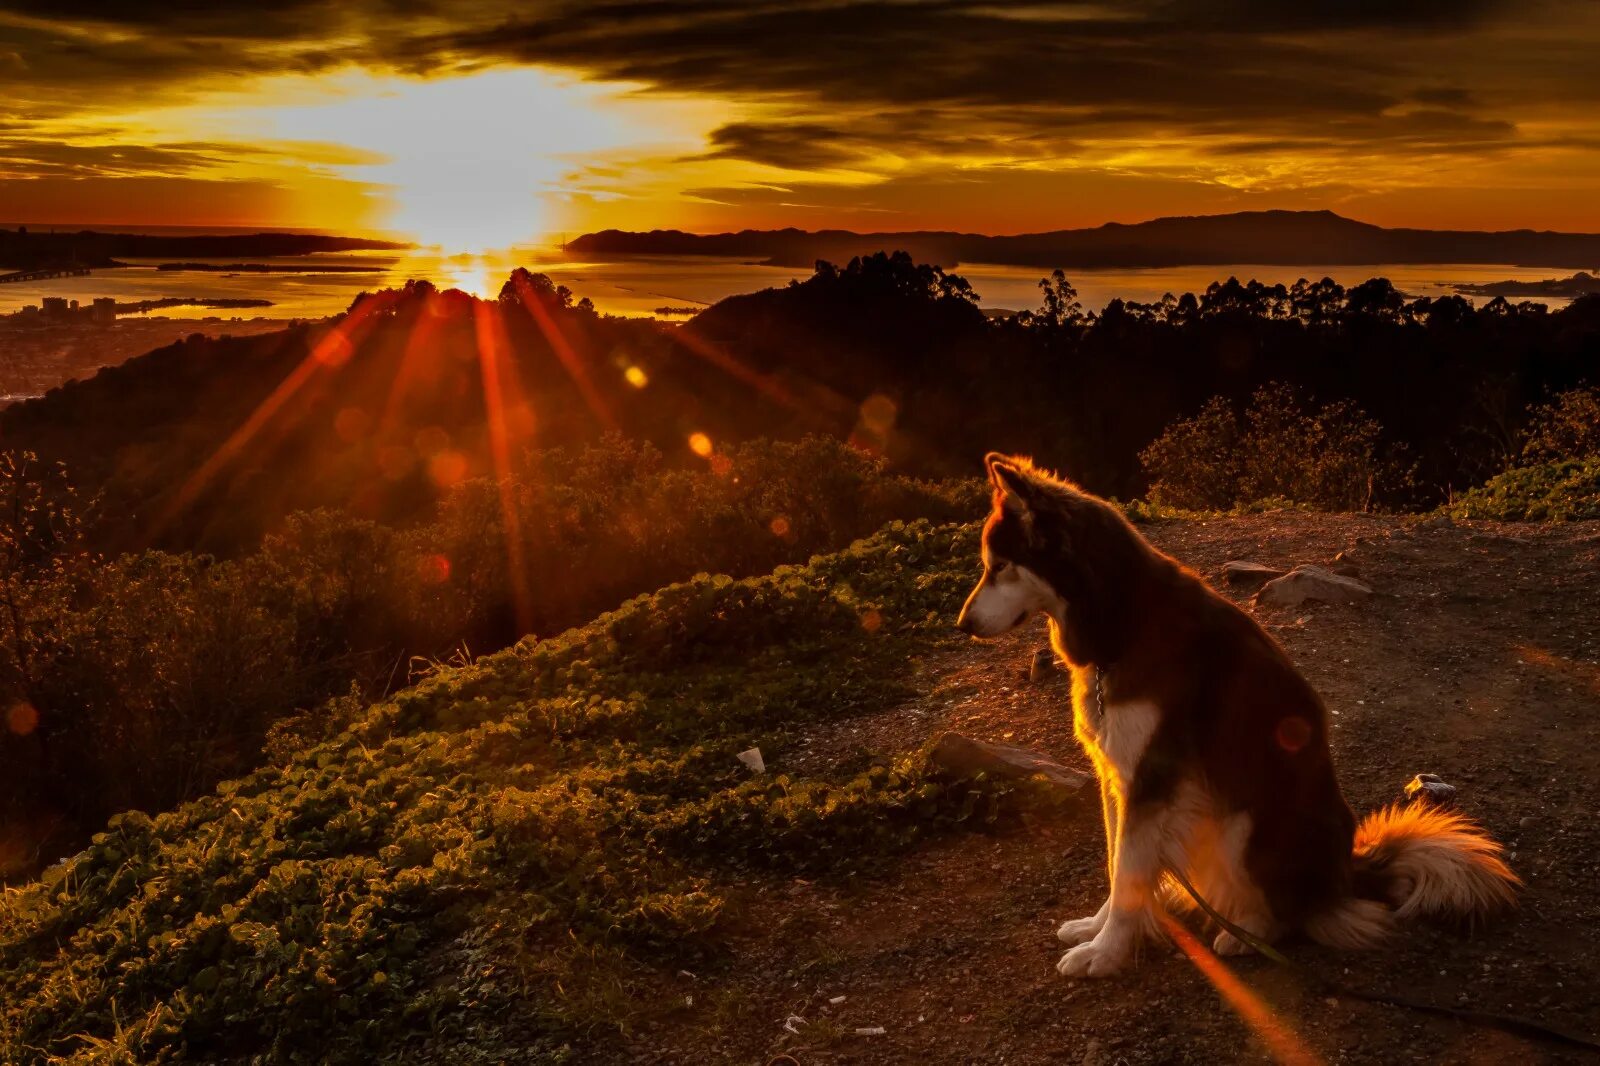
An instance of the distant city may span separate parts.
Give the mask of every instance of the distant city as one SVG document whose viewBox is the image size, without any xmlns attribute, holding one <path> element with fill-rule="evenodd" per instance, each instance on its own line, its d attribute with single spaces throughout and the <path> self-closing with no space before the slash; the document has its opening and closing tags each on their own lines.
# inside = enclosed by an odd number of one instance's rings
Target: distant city
<svg viewBox="0 0 1600 1066">
<path fill-rule="evenodd" d="M 26 305 L 9 317 L 18 325 L 54 325 L 75 323 L 100 325 L 114 324 L 117 317 L 117 301 L 110 297 L 95 298 L 88 306 L 82 306 L 78 300 L 71 300 L 61 297 L 43 297 L 42 305 Z"/>
<path fill-rule="evenodd" d="M 27 305 L 8 315 L 0 315 L 0 326 L 13 329 L 41 328 L 65 326 L 108 326 L 116 324 L 119 315 L 142 314 L 166 308 L 193 306 L 222 309 L 266 308 L 272 306 L 272 301 L 258 298 L 215 298 L 171 297 L 119 303 L 114 297 L 98 297 L 87 304 L 63 297 L 43 297 L 40 305 Z"/>
</svg>

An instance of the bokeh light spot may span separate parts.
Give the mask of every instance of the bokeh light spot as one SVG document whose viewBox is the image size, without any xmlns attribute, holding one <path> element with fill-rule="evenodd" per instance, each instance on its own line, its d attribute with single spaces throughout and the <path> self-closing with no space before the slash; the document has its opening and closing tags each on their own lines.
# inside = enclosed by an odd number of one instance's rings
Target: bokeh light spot
<svg viewBox="0 0 1600 1066">
<path fill-rule="evenodd" d="M 38 726 L 39 716 L 37 709 L 27 702 L 19 702 L 11 705 L 6 712 L 6 726 L 11 733 L 18 736 L 26 736 L 32 733 Z"/>
<path fill-rule="evenodd" d="M 432 425 L 419 430 L 415 436 L 414 441 L 417 453 L 422 456 L 430 458 L 449 447 L 451 438 L 448 432 L 440 426 Z"/>
<path fill-rule="evenodd" d="M 334 423 L 335 432 L 344 443 L 352 444 L 364 437 L 370 428 L 372 420 L 370 415 L 363 409 L 352 406 L 341 410 L 336 417 Z"/>
<path fill-rule="evenodd" d="M 791 524 L 789 520 L 786 516 L 780 515 L 772 519 L 770 524 L 770 528 L 773 534 L 781 538 L 788 538 L 791 533 Z"/>
<path fill-rule="evenodd" d="M 313 354 L 317 361 L 327 366 L 337 367 L 346 362 L 353 352 L 354 346 L 342 329 L 332 329 L 314 345 Z"/>
<path fill-rule="evenodd" d="M 419 562 L 419 577 L 424 583 L 436 585 L 443 584 L 449 580 L 451 572 L 451 562 L 445 555 L 436 553 L 423 557 Z"/>
<path fill-rule="evenodd" d="M 1276 739 L 1279 746 L 1284 750 L 1290 753 L 1298 752 L 1307 745 L 1311 738 L 1312 730 L 1310 723 L 1302 716 L 1292 715 L 1281 719 L 1276 728 Z"/>
<path fill-rule="evenodd" d="M 711 456 L 713 449 L 713 443 L 710 437 L 702 432 L 695 432 L 689 436 L 688 441 L 689 446 L 692 451 L 703 458 Z"/>
<path fill-rule="evenodd" d="M 727 477 L 733 471 L 733 462 L 727 455 L 717 454 L 710 457 L 709 464 L 712 473 L 719 477 Z"/>
<path fill-rule="evenodd" d="M 642 389 L 648 384 L 649 380 L 648 376 L 644 370 L 637 366 L 628 366 L 624 372 L 624 376 L 628 383 L 634 387 Z"/>
<path fill-rule="evenodd" d="M 406 476 L 411 470 L 414 464 L 414 456 L 412 450 L 401 445 L 389 445 L 380 449 L 377 454 L 377 464 L 384 477 L 392 481 L 398 480 Z"/>
<path fill-rule="evenodd" d="M 897 406 L 888 396 L 878 393 L 867 398 L 860 407 L 860 415 L 863 427 L 872 432 L 881 435 L 886 434 L 893 426 L 897 413 Z"/>
<path fill-rule="evenodd" d="M 875 633 L 883 626 L 883 618 L 881 612 L 874 608 L 869 608 L 860 615 L 861 626 L 869 633 Z"/>
<path fill-rule="evenodd" d="M 468 467 L 467 457 L 458 451 L 444 450 L 433 456 L 428 465 L 429 476 L 438 487 L 443 488 L 453 487 L 465 479 Z"/>
</svg>

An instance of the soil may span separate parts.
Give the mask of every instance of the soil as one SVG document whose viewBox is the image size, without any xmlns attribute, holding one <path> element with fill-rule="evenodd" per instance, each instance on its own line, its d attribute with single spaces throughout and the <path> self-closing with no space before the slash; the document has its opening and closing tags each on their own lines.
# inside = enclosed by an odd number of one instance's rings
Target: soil
<svg viewBox="0 0 1600 1066">
<path fill-rule="evenodd" d="M 1415 925 L 1378 952 L 1342 953 L 1300 941 L 1285 946 L 1292 958 L 1353 988 L 1402 993 L 1429 1002 L 1518 1015 L 1592 1036 L 1600 1035 L 1600 832 L 1594 816 L 1600 785 L 1600 522 L 1547 527 L 1285 514 L 1143 526 L 1152 540 L 1245 605 L 1282 643 L 1331 708 L 1335 756 L 1347 798 L 1359 813 L 1395 799 L 1415 772 L 1433 772 L 1460 789 L 1460 805 L 1505 844 L 1526 886 L 1518 912 L 1475 932 Z M 1276 1055 L 1191 961 L 1169 945 L 1151 946 L 1134 971 L 1105 981 L 1058 978 L 1056 924 L 1094 911 L 1105 895 L 1104 849 L 1096 789 L 1088 787 L 1066 813 L 1000 834 L 948 836 L 855 881 L 753 882 L 737 894 L 725 951 L 695 974 L 662 972 L 659 1010 L 594 1056 L 617 1062 L 880 1063 L 1198 1063 L 1275 1061 Z M 1087 770 L 1072 735 L 1065 674 L 1029 683 L 1026 668 L 1046 634 L 1031 627 L 996 643 L 963 645 L 909 666 L 922 694 L 899 708 L 831 726 L 773 772 L 806 772 L 873 753 L 910 751 L 945 730 L 1030 747 Z M 1223 964 L 1275 1017 L 1305 1062 L 1591 1062 L 1578 1051 L 1396 1008 L 1328 995 L 1264 959 L 1247 956 Z M 1231 558 L 1282 566 L 1328 562 L 1344 551 L 1378 593 L 1358 604 L 1249 608 L 1250 591 L 1220 586 L 1220 567 Z"/>
</svg>

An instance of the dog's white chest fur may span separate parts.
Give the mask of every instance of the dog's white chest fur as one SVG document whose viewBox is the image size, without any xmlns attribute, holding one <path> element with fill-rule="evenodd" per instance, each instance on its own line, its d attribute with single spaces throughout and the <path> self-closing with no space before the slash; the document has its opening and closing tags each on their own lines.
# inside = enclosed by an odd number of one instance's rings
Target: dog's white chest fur
<svg viewBox="0 0 1600 1066">
<path fill-rule="evenodd" d="M 1127 790 L 1161 719 L 1159 708 L 1149 701 L 1128 701 L 1120 703 L 1106 702 L 1102 711 L 1093 703 L 1078 708 L 1077 723 L 1079 737 L 1104 766 L 1114 772 L 1121 790 Z"/>
</svg>

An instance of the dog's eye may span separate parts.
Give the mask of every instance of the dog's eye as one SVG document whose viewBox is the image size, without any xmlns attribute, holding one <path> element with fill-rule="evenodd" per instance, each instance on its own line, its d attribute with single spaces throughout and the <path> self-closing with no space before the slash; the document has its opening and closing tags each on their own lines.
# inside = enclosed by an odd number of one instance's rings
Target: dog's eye
<svg viewBox="0 0 1600 1066">
<path fill-rule="evenodd" d="M 1007 561 L 998 561 L 990 568 L 993 575 L 998 576 L 1009 570 L 1012 564 Z"/>
</svg>

